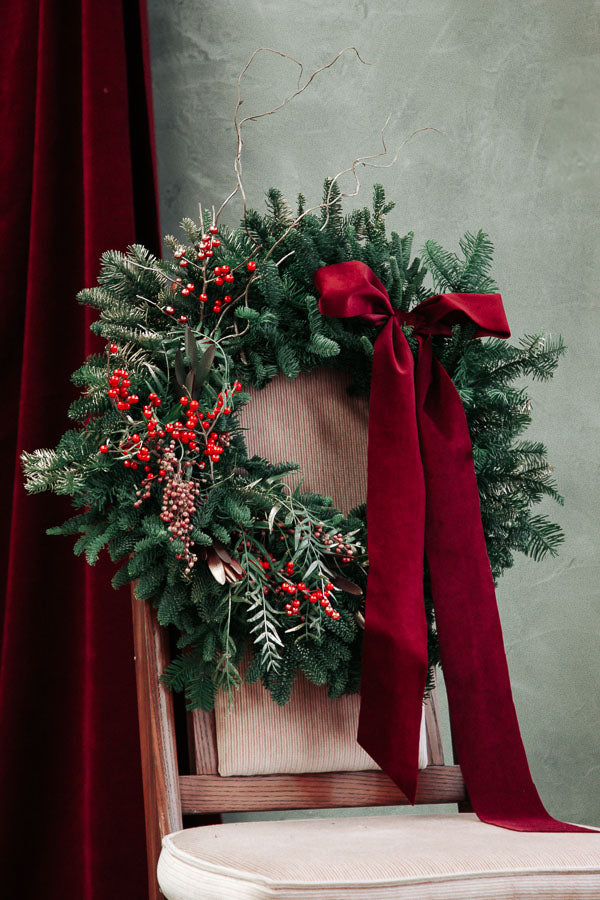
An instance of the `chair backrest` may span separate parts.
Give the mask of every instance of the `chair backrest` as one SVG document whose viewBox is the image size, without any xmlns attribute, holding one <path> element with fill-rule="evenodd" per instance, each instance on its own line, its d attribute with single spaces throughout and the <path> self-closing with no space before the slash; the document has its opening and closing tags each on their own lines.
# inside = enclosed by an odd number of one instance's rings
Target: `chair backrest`
<svg viewBox="0 0 600 900">
<path fill-rule="evenodd" d="M 158 897 L 154 874 L 163 835 L 182 828 L 184 814 L 204 815 L 240 811 L 404 805 L 409 801 L 381 770 L 286 772 L 277 771 L 276 758 L 268 775 L 220 775 L 215 713 L 194 712 L 187 717 L 189 772 L 179 772 L 173 697 L 158 680 L 169 659 L 169 636 L 159 625 L 150 603 L 136 600 L 132 593 L 135 652 L 151 898 Z M 305 488 L 329 494 L 344 512 L 363 501 L 366 493 L 366 449 L 368 410 L 365 398 L 349 397 L 342 377 L 323 370 L 290 383 L 281 377 L 255 395 L 244 416 L 249 449 L 273 460 L 295 460 L 301 465 Z M 427 744 L 427 766 L 420 773 L 416 803 L 458 803 L 460 809 L 468 802 L 459 765 L 444 765 L 437 699 L 434 690 L 424 707 Z M 280 709 L 271 703 L 267 715 L 276 717 Z"/>
</svg>

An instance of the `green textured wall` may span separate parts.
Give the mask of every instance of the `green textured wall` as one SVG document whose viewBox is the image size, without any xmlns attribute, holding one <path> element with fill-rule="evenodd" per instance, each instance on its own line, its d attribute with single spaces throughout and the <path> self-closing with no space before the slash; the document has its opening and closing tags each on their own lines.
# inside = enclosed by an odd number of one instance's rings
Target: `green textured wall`
<svg viewBox="0 0 600 900">
<path fill-rule="evenodd" d="M 570 351 L 551 385 L 533 386 L 534 422 L 530 436 L 546 441 L 567 506 L 556 511 L 568 537 L 559 558 L 538 564 L 522 560 L 502 579 L 499 601 L 515 698 L 535 780 L 552 813 L 571 820 L 600 825 L 598 597 L 600 480 L 599 463 L 600 424 L 597 375 L 599 366 L 598 243 L 599 52 L 600 15 L 595 0 L 332 0 L 326 5 L 315 0 L 222 0 L 218 4 L 190 0 L 149 0 L 163 230 L 173 232 L 184 215 L 196 216 L 198 202 L 218 204 L 231 189 L 234 142 L 232 119 L 237 74 L 254 48 L 271 45 L 301 59 L 309 69 L 324 63 L 344 46 L 355 44 L 373 67 L 363 67 L 349 56 L 281 113 L 248 128 L 244 156 L 247 190 L 251 204 L 261 204 L 263 191 L 274 183 L 292 198 L 299 189 L 318 202 L 322 179 L 346 167 L 353 157 L 378 150 L 378 132 L 390 112 L 390 145 L 421 126 L 434 125 L 447 135 L 422 134 L 406 147 L 395 167 L 377 174 L 366 171 L 360 201 L 368 201 L 372 181 L 381 180 L 397 205 L 389 221 L 397 231 L 415 230 L 418 246 L 429 237 L 454 247 L 463 230 L 484 227 L 496 242 L 496 271 L 514 336 L 541 329 L 563 333 Z M 248 77 L 246 112 L 272 107 L 293 84 L 292 64 L 266 59 Z"/>
</svg>

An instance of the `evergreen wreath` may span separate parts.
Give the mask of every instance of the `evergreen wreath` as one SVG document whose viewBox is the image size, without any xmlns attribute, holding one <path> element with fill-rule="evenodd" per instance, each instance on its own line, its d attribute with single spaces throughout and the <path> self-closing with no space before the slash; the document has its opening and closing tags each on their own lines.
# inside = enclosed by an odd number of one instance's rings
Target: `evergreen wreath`
<svg viewBox="0 0 600 900">
<path fill-rule="evenodd" d="M 241 682 L 240 663 L 249 644 L 252 652 L 244 681 L 262 681 L 279 705 L 288 701 L 298 669 L 315 684 L 327 684 L 332 698 L 359 690 L 364 593 L 368 569 L 365 506 L 343 516 L 326 496 L 288 488 L 284 477 L 298 466 L 248 455 L 238 413 L 251 400 L 242 385 L 260 388 L 281 373 L 288 379 L 326 365 L 352 374 L 352 391 L 368 393 L 375 330 L 356 320 L 337 320 L 321 316 L 312 277 L 318 266 L 350 260 L 365 261 L 384 284 L 394 307 L 408 310 L 434 292 L 424 284 L 429 271 L 436 292 L 495 292 L 490 271 L 493 247 L 485 232 L 465 233 L 457 255 L 428 240 L 420 256 L 412 258 L 413 234 L 386 236 L 385 217 L 393 207 L 377 184 L 372 205 L 343 216 L 337 184 L 328 180 L 320 212 L 308 211 L 301 195 L 295 214 L 275 188 L 267 192 L 267 214 L 247 210 L 239 228 L 222 228 L 213 214 L 202 214 L 200 224 L 184 219 L 185 242 L 166 237 L 173 258 L 158 260 L 142 246 L 104 253 L 98 286 L 80 292 L 78 300 L 99 311 L 91 331 L 107 340 L 106 355 L 91 355 L 72 378 L 82 392 L 68 412 L 77 425 L 65 433 L 56 449 L 22 454 L 27 490 L 70 495 L 79 513 L 49 533 L 79 535 L 74 548 L 93 566 L 104 547 L 120 566 L 112 582 L 116 589 L 133 581 L 136 596 L 155 605 L 161 625 L 177 628 L 180 653 L 162 676 L 173 689 L 185 690 L 189 707 L 212 708 L 219 688 L 231 693 Z M 550 378 L 564 349 L 562 341 L 541 335 L 524 336 L 517 346 L 498 339 L 474 339 L 472 329 L 456 327 L 451 338 L 434 337 L 434 351 L 454 382 L 465 407 L 472 442 L 487 548 L 495 580 L 512 564 L 516 550 L 537 560 L 554 553 L 563 536 L 559 527 L 532 509 L 545 495 L 560 502 L 543 445 L 520 437 L 530 422 L 530 403 L 525 390 L 514 383 L 524 375 L 543 380 Z M 439 662 L 431 595 L 425 570 L 430 672 Z"/>
</svg>

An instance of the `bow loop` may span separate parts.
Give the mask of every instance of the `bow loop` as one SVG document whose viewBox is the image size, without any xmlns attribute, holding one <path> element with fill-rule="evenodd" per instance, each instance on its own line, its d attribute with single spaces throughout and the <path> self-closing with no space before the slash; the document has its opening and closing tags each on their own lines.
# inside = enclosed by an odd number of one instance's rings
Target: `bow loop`
<svg viewBox="0 0 600 900">
<path fill-rule="evenodd" d="M 317 270 L 314 277 L 315 285 L 321 296 L 319 306 L 322 313 L 330 317 L 343 318 L 358 317 L 376 326 L 383 325 L 394 313 L 386 289 L 370 268 L 362 262 L 346 262 L 327 266 Z"/>
</svg>

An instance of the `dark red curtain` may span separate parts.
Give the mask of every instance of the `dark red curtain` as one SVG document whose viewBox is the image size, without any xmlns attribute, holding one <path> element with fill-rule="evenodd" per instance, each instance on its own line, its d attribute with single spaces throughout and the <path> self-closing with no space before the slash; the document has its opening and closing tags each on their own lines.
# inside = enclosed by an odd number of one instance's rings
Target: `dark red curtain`
<svg viewBox="0 0 600 900">
<path fill-rule="evenodd" d="M 54 445 L 67 426 L 66 407 L 75 394 L 68 377 L 94 346 L 87 312 L 75 302 L 76 291 L 95 282 L 100 252 L 138 241 L 160 251 L 145 0 L 52 0 L 15 0 L 3 7 L 0 70 L 1 112 L 0 216 L 2 381 L 0 431 L 3 576 L 6 581 L 0 665 L 0 895 L 10 897 L 135 900 L 147 897 L 144 829 L 129 601 L 127 594 L 112 592 L 108 564 L 89 569 L 73 556 L 68 540 L 45 536 L 45 529 L 70 514 L 70 506 L 51 496 L 25 496 L 18 459 L 20 451 Z"/>
</svg>

